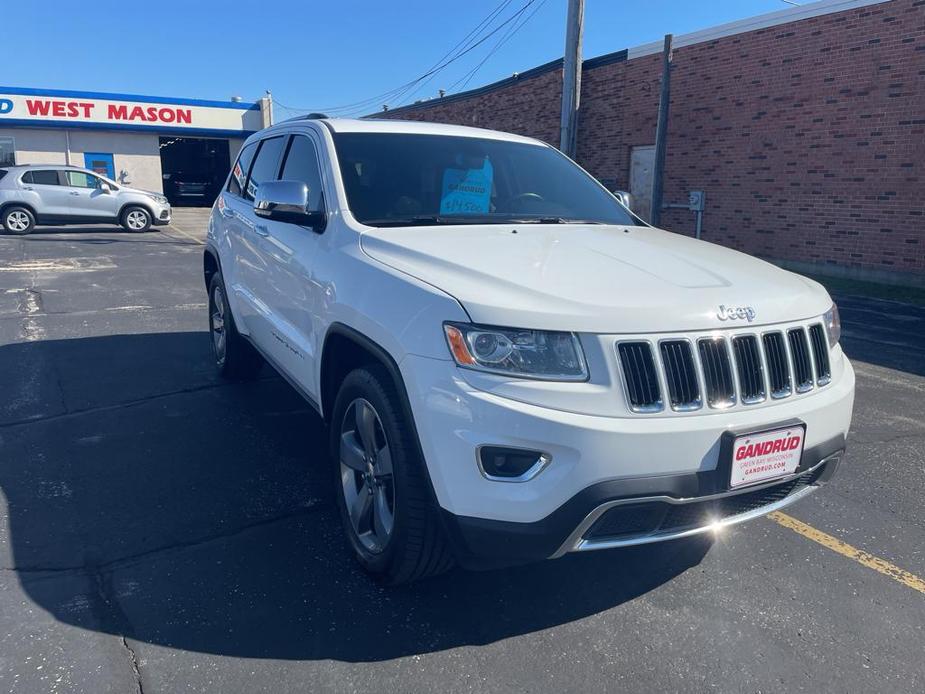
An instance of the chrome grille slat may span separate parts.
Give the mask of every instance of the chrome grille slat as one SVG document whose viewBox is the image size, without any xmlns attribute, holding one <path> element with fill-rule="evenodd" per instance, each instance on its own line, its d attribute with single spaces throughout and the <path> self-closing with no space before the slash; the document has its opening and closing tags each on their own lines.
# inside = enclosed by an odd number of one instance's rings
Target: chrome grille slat
<svg viewBox="0 0 925 694">
<path fill-rule="evenodd" d="M 654 357 L 650 343 L 642 341 L 633 341 L 618 343 L 618 350 L 624 373 L 624 382 L 630 407 L 633 411 L 643 413 L 660 411 L 663 407 Z"/>
<path fill-rule="evenodd" d="M 813 370 L 805 331 L 802 327 L 789 330 L 787 334 L 792 359 L 795 384 L 797 393 L 807 392 L 813 388 Z"/>
<path fill-rule="evenodd" d="M 754 335 L 741 335 L 733 338 L 732 342 L 736 365 L 736 369 L 739 381 L 739 389 L 741 401 L 746 404 L 754 404 L 762 402 L 767 398 L 764 383 L 764 374 L 757 339 Z"/>
<path fill-rule="evenodd" d="M 827 385 L 831 379 L 831 370 L 828 351 L 828 345 L 827 336 L 821 324 L 816 324 L 809 327 L 809 333 L 816 376 L 816 381 L 819 386 Z"/>
<path fill-rule="evenodd" d="M 624 389 L 630 410 L 639 413 L 656 413 L 668 407 L 675 412 L 690 412 L 706 406 L 717 410 L 742 405 L 748 406 L 808 392 L 831 382 L 832 370 L 827 335 L 821 323 L 791 326 L 756 334 L 732 330 L 703 336 L 629 339 L 617 341 L 615 345 L 622 372 Z"/>
<path fill-rule="evenodd" d="M 771 332 L 763 335 L 762 341 L 768 365 L 769 377 L 769 385 L 772 398 L 777 399 L 784 398 L 792 394 L 792 388 L 791 375 L 784 338 L 782 332 Z"/>
<path fill-rule="evenodd" d="M 718 338 L 703 338 L 698 341 L 698 347 L 702 364 L 704 368 L 706 399 L 710 407 L 719 409 L 730 407 L 736 403 L 736 390 L 734 385 L 731 361 L 727 343 L 724 337 Z"/>
<path fill-rule="evenodd" d="M 659 346 L 666 379 L 669 401 L 672 408 L 677 411 L 692 411 L 702 407 L 699 384 L 692 351 L 688 340 L 666 340 L 661 342 Z"/>
</svg>

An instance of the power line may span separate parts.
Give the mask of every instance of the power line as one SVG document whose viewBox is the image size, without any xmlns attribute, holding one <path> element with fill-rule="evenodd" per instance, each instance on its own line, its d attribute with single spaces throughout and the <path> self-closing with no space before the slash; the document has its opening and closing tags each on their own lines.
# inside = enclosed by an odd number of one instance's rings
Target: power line
<svg viewBox="0 0 925 694">
<path fill-rule="evenodd" d="M 529 0 L 514 13 L 478 40 L 471 40 L 484 31 L 513 0 L 504 0 L 461 41 L 433 66 L 420 76 L 391 90 L 363 100 L 339 106 L 325 107 L 316 110 L 327 112 L 340 112 L 361 113 L 366 110 L 374 103 L 391 99 L 400 98 L 410 89 L 446 68 L 482 44 L 506 26 L 520 18 L 527 9 L 538 0 Z M 305 112 L 313 109 L 290 106 L 275 101 L 276 104 L 285 110 L 293 112 Z"/>
<path fill-rule="evenodd" d="M 499 40 L 482 60 L 475 67 L 454 83 L 450 87 L 447 91 L 453 91 L 458 84 L 463 83 L 459 91 L 463 91 L 482 66 L 508 41 L 516 35 L 523 26 L 527 24 L 538 11 L 546 4 L 547 0 L 540 0 L 540 2 L 529 15 L 523 18 L 521 22 L 511 27 Z"/>
</svg>

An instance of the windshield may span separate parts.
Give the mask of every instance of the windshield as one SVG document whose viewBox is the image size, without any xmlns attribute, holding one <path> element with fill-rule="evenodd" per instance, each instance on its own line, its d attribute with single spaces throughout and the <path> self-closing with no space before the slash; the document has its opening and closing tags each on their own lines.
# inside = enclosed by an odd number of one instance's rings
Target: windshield
<svg viewBox="0 0 925 694">
<path fill-rule="evenodd" d="M 338 133 L 334 138 L 350 211 L 359 222 L 375 226 L 395 226 L 413 224 L 508 223 L 512 222 L 637 224 L 632 215 L 592 178 L 555 149 L 541 145 L 479 138 L 395 133 Z"/>
</svg>

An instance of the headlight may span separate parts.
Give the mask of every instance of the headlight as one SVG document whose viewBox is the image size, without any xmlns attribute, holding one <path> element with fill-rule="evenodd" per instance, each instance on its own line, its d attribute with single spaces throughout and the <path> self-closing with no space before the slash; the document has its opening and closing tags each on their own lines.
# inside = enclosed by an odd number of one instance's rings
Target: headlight
<svg viewBox="0 0 925 694">
<path fill-rule="evenodd" d="M 149 192 L 148 196 L 158 203 L 162 205 L 168 204 L 168 201 L 166 197 L 158 194 L 150 193 Z"/>
<path fill-rule="evenodd" d="M 834 302 L 832 306 L 823 316 L 828 337 L 829 347 L 832 348 L 839 342 L 841 335 L 841 326 L 839 312 L 836 304 Z"/>
<path fill-rule="evenodd" d="M 489 327 L 468 324 L 446 323 L 444 327 L 450 351 L 457 364 L 464 368 L 525 378 L 560 381 L 583 381 L 588 379 L 588 372 L 579 340 L 574 333 Z"/>
</svg>

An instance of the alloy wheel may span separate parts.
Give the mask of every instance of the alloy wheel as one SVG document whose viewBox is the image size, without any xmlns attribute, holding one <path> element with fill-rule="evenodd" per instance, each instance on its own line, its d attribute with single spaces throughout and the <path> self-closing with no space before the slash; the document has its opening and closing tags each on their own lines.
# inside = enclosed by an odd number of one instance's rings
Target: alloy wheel
<svg viewBox="0 0 925 694">
<path fill-rule="evenodd" d="M 219 364 L 223 363 L 225 358 L 226 348 L 225 314 L 226 304 L 224 295 L 221 286 L 215 286 L 213 290 L 212 301 L 212 310 L 210 314 L 210 328 L 212 336 L 212 345 L 214 357 Z"/>
<path fill-rule="evenodd" d="M 386 547 L 394 529 L 395 497 L 391 452 L 380 417 L 370 402 L 358 397 L 347 407 L 341 427 L 340 446 L 340 469 L 342 488 L 347 511 L 355 536 L 367 550 L 375 554 L 381 553 Z"/>
<path fill-rule="evenodd" d="M 134 210 L 129 212 L 126 218 L 127 224 L 132 230 L 141 230 L 148 224 L 148 217 L 145 212 L 138 210 Z"/>
<path fill-rule="evenodd" d="M 27 230 L 30 224 L 29 218 L 26 213 L 17 210 L 12 212 L 8 215 L 6 220 L 8 228 L 13 231 L 20 232 Z"/>
</svg>

